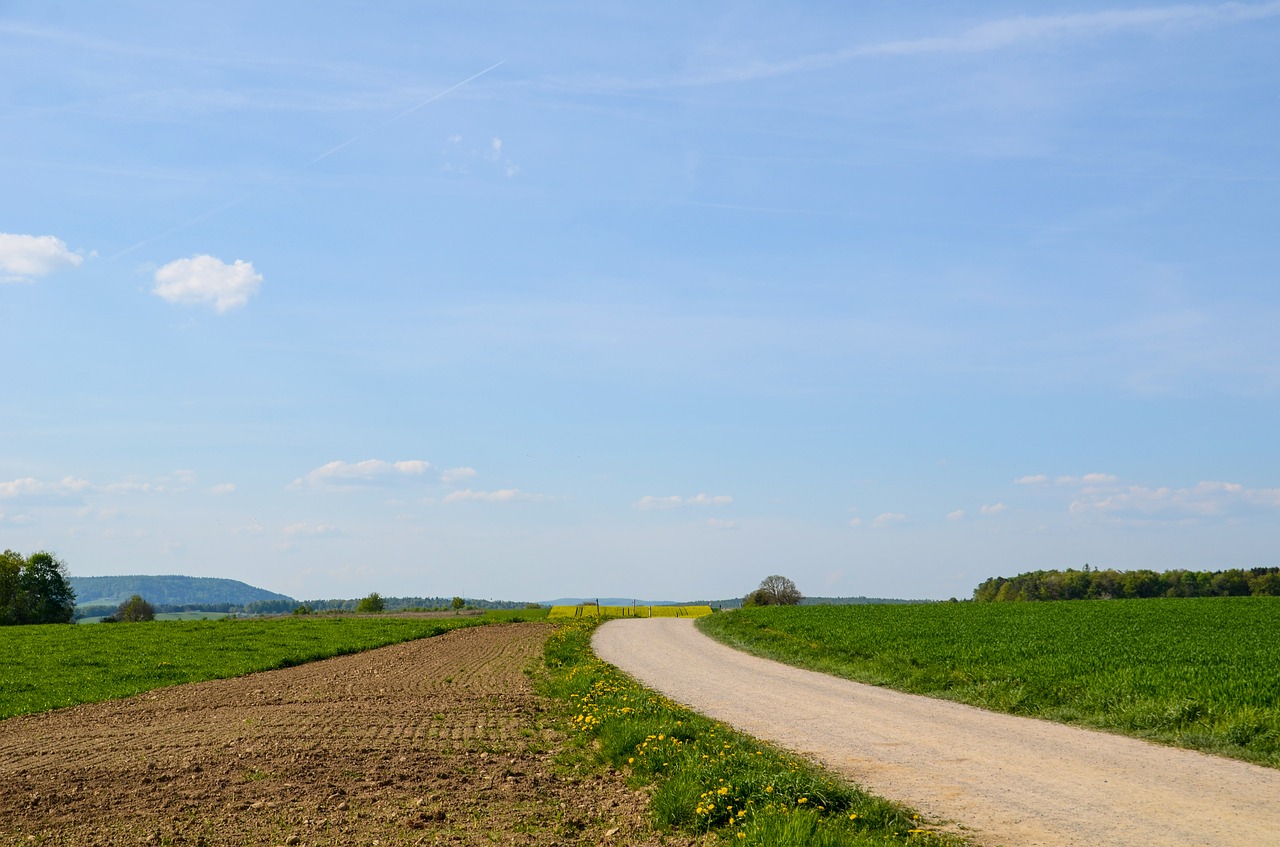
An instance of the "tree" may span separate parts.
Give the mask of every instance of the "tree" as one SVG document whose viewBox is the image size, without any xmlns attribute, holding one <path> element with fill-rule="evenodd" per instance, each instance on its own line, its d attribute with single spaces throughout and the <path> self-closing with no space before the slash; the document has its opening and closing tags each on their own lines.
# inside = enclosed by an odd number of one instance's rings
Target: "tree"
<svg viewBox="0 0 1280 847">
<path fill-rule="evenodd" d="M 759 587 L 744 598 L 744 606 L 796 605 L 800 603 L 803 597 L 794 582 L 789 578 L 779 575 L 770 575 L 761 582 Z"/>
<path fill-rule="evenodd" d="M 112 617 L 118 622 L 135 622 L 152 621 L 156 618 L 154 606 L 138 594 L 134 594 L 127 600 L 121 603 Z"/>
<path fill-rule="evenodd" d="M 21 606 L 20 577 L 26 562 L 22 555 L 10 550 L 5 550 L 0 556 L 0 625 L 14 625 L 22 622 L 20 610 Z"/>
<path fill-rule="evenodd" d="M 459 596 L 452 597 L 451 608 L 456 611 L 461 610 L 467 605 L 465 599 Z"/>
<path fill-rule="evenodd" d="M 38 552 L 23 560 L 19 554 L 7 549 L 0 557 L 0 624 L 24 624 L 69 623 L 74 619 L 75 593 L 71 587 L 64 563 L 48 552 Z"/>
<path fill-rule="evenodd" d="M 382 613 L 385 609 L 385 602 L 378 592 L 373 592 L 359 601 L 356 611 L 360 613 Z"/>
</svg>

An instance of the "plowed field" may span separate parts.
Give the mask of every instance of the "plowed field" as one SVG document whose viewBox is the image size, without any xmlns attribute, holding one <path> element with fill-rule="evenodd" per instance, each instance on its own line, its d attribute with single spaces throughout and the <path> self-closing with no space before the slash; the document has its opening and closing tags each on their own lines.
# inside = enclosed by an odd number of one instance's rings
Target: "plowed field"
<svg viewBox="0 0 1280 847">
<path fill-rule="evenodd" d="M 650 844 L 689 844 L 687 840 L 652 835 L 647 826 L 646 799 L 613 776 L 579 778 L 553 766 L 562 738 L 546 719 L 544 703 L 533 691 L 523 669 L 538 656 L 550 627 L 540 623 L 471 628 L 378 650 L 250 676 L 164 689 L 127 699 L 0 721 L 0 844 L 99 845 L 185 845 Z"/>
</svg>

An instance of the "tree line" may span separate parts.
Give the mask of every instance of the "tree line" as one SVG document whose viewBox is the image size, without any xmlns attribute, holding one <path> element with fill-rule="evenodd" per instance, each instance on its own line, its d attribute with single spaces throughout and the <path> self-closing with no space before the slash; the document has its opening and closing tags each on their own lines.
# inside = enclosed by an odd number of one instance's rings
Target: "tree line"
<svg viewBox="0 0 1280 847">
<path fill-rule="evenodd" d="M 1280 568 L 1231 569 L 1218 571 L 1171 570 L 1162 572 L 1144 569 L 1125 571 L 1110 569 L 1092 569 L 1086 564 L 1083 570 L 1041 570 L 1024 573 L 1010 578 L 994 577 L 983 582 L 974 591 L 974 601 L 984 602 L 1175 597 L 1247 596 L 1280 596 Z"/>
<path fill-rule="evenodd" d="M 0 556 L 0 625 L 71 623 L 75 610 L 75 594 L 71 587 L 65 564 L 49 552 L 41 551 L 24 558 L 20 553 L 6 549 Z"/>
</svg>

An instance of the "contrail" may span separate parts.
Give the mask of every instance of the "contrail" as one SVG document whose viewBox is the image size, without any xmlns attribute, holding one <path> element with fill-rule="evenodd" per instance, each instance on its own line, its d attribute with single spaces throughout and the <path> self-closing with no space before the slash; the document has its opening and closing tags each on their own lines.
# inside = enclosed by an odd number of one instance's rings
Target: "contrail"
<svg viewBox="0 0 1280 847">
<path fill-rule="evenodd" d="M 352 137 L 312 159 L 297 171 L 300 172 L 331 156 L 350 145 L 372 134 L 377 132 L 451 93 L 504 64 L 504 59 L 435 94 L 376 126 Z M 241 204 L 255 196 L 260 191 L 251 191 L 236 199 L 219 205 L 162 232 L 138 242 L 109 257 L 107 261 L 116 260 L 154 242 Z"/>
<path fill-rule="evenodd" d="M 504 64 L 503 60 L 467 78 L 421 102 L 380 124 L 345 141 L 312 159 L 309 165 L 314 164 L 330 156 L 362 138 L 379 131 L 452 92 Z"/>
</svg>

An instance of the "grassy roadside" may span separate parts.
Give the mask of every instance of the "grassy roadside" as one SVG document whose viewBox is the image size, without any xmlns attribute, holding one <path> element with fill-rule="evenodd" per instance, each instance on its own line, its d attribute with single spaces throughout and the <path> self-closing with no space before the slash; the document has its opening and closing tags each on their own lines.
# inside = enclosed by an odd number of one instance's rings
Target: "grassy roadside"
<svg viewBox="0 0 1280 847">
<path fill-rule="evenodd" d="M 580 752 L 627 775 L 633 786 L 652 786 L 651 813 L 658 828 L 672 828 L 745 845 L 832 847 L 839 845 L 897 844 L 924 847 L 961 847 L 966 841 L 934 830 L 908 809 L 865 793 L 811 765 L 680 706 L 641 686 L 594 656 L 589 643 L 596 621 L 580 620 L 562 625 L 545 642 L 545 674 L 537 674 L 542 691 L 563 703 Z"/>
<path fill-rule="evenodd" d="M 998 603 L 944 603 L 911 605 L 776 607 L 741 610 L 701 620 L 698 628 L 715 639 L 757 655 L 859 681 L 962 702 L 993 710 L 1076 724 L 1164 742 L 1280 768 L 1280 597 L 1226 597 L 1214 598 Z"/>
<path fill-rule="evenodd" d="M 485 616 L 430 619 L 386 616 L 345 618 L 313 616 L 252 620 L 174 621 L 94 626 L 45 625 L 0 627 L 0 719 L 63 707 L 124 697 L 167 686 L 223 678 L 286 667 L 440 634 L 453 629 L 522 618 L 514 613 L 501 613 L 496 617 Z"/>
</svg>

